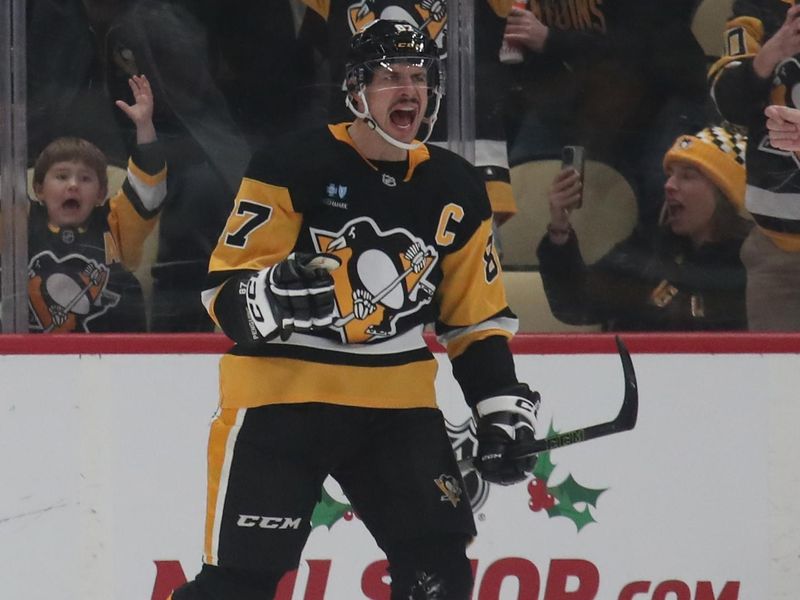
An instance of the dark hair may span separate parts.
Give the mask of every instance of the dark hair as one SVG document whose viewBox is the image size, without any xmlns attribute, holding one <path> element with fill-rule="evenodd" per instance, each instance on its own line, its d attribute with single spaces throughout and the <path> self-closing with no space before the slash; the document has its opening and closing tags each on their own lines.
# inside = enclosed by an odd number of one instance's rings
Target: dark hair
<svg viewBox="0 0 800 600">
<path fill-rule="evenodd" d="M 108 183 L 107 168 L 108 164 L 106 156 L 99 148 L 90 142 L 81 138 L 73 137 L 62 137 L 54 140 L 45 147 L 38 157 L 34 165 L 33 180 L 34 185 L 42 185 L 47 172 L 54 163 L 66 161 L 72 162 L 79 161 L 84 163 L 96 172 L 101 188 L 107 189 Z"/>
</svg>

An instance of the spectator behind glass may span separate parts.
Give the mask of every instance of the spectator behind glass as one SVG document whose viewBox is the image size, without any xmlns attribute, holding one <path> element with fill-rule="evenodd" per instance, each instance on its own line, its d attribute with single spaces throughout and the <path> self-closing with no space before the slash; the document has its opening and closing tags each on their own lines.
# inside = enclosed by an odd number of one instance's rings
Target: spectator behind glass
<svg viewBox="0 0 800 600">
<path fill-rule="evenodd" d="M 750 141 L 747 154 L 747 192 L 745 202 L 756 223 L 742 249 L 742 259 L 747 271 L 747 310 L 749 329 L 759 331 L 800 331 L 800 176 L 797 155 L 789 149 L 781 149 L 770 144 L 765 110 L 769 104 L 796 108 L 800 75 L 800 6 L 788 6 L 794 2 L 745 2 L 736 0 L 725 34 L 726 54 L 711 68 L 712 94 L 720 113 L 729 121 L 746 127 Z"/>
<path fill-rule="evenodd" d="M 524 48 L 525 62 L 513 68 L 515 81 L 509 109 L 509 158 L 512 167 L 527 161 L 558 158 L 563 145 L 585 145 L 590 156 L 615 168 L 629 181 L 639 202 L 640 222 L 653 227 L 657 221 L 660 203 L 652 201 L 660 196 L 663 183 L 661 159 L 677 135 L 696 131 L 708 123 L 705 53 L 690 31 L 690 23 L 696 2 L 685 0 L 608 0 L 590 3 L 584 11 L 576 11 L 573 0 L 531 0 L 528 10 L 513 8 L 507 22 L 505 40 Z"/>
<path fill-rule="evenodd" d="M 158 213 L 166 195 L 166 165 L 153 123 L 153 96 L 146 76 L 134 76 L 129 80 L 135 101 L 133 106 L 118 100 L 117 105 L 135 125 L 137 145 L 129 162 L 127 178 L 119 192 L 108 201 L 107 159 L 99 148 L 80 138 L 57 138 L 45 148 L 34 165 L 33 189 L 38 201 L 31 203 L 29 218 L 29 323 L 31 332 L 146 332 L 146 315 L 141 286 L 131 271 L 137 267 L 141 257 L 143 242 L 155 225 Z"/>
<path fill-rule="evenodd" d="M 229 6 L 215 0 L 33 0 L 28 5 L 29 149 L 37 154 L 54 137 L 73 136 L 84 138 L 109 151 L 111 164 L 122 165 L 133 146 L 130 124 L 113 113 L 113 99 L 126 91 L 129 76 L 146 71 L 159 102 L 153 118 L 170 167 L 169 193 L 160 222 L 157 262 L 153 269 L 153 329 L 160 331 L 210 331 L 214 326 L 198 299 L 210 255 L 250 155 L 249 141 L 260 142 L 265 137 L 293 126 L 293 119 L 280 112 L 287 106 L 297 104 L 286 90 L 295 69 L 288 41 L 295 38 L 289 0 L 265 3 L 241 0 Z M 276 64 L 284 68 L 270 76 Z"/>
<path fill-rule="evenodd" d="M 151 330 L 168 332 L 211 331 L 214 327 L 199 300 L 209 256 L 225 221 L 230 200 L 234 195 L 250 154 L 248 143 L 232 115 L 212 72 L 206 24 L 198 17 L 200 5 L 159 0 L 138 0 L 116 14 L 102 42 L 104 48 L 105 78 L 111 95 L 116 94 L 130 73 L 143 70 L 149 73 L 156 95 L 162 100 L 154 117 L 170 168 L 169 193 L 160 222 L 156 263 L 152 267 L 153 288 Z"/>
<path fill-rule="evenodd" d="M 738 330 L 746 328 L 744 299 L 745 273 L 738 252 L 751 224 L 737 213 L 743 202 L 745 183 L 744 155 L 746 143 L 742 136 L 719 127 L 710 127 L 694 135 L 681 135 L 663 157 L 663 165 L 666 175 L 661 225 L 654 234 L 640 228 L 591 266 L 586 265 L 581 256 L 578 239 L 569 224 L 570 211 L 580 191 L 580 182 L 575 170 L 565 169 L 556 175 L 549 193 L 551 221 L 537 251 L 545 291 L 553 314 L 561 321 L 571 324 L 601 323 L 606 331 Z"/>
<path fill-rule="evenodd" d="M 300 35 L 305 44 L 316 49 L 323 59 L 318 69 L 315 85 L 317 99 L 328 111 L 324 120 L 348 121 L 353 117 L 346 107 L 341 75 L 343 71 L 347 39 L 378 18 L 388 18 L 406 21 L 423 29 L 436 43 L 445 59 L 447 47 L 447 1 L 438 0 L 303 0 L 307 7 Z M 504 121 L 505 96 L 510 86 L 510 69 L 499 62 L 498 56 L 510 0 L 478 0 L 475 4 L 474 48 L 475 70 L 475 164 L 484 180 L 491 202 L 496 226 L 502 225 L 518 211 L 511 188 Z M 446 107 L 444 100 L 430 140 L 433 144 L 445 146 L 448 139 Z M 426 133 L 423 126 L 420 136 Z"/>
</svg>

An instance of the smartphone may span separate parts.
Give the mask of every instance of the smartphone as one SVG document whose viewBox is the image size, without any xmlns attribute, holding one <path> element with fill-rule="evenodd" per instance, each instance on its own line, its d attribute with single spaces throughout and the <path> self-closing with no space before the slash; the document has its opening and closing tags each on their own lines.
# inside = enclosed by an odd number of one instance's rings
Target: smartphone
<svg viewBox="0 0 800 600">
<path fill-rule="evenodd" d="M 584 179 L 585 153 L 584 147 L 580 146 L 567 145 L 562 148 L 562 169 L 569 168 L 574 168 L 579 174 L 582 183 Z M 580 208 L 582 205 L 582 193 L 576 204 L 574 204 L 574 208 Z"/>
</svg>

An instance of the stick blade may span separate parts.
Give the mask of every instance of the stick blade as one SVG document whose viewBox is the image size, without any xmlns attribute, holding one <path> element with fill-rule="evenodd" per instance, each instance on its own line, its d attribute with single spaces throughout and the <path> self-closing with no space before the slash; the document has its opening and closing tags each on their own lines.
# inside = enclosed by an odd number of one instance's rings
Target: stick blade
<svg viewBox="0 0 800 600">
<path fill-rule="evenodd" d="M 622 364 L 625 390 L 623 403 L 616 421 L 618 423 L 620 431 L 626 431 L 634 428 L 638 418 L 638 385 L 635 371 L 630 354 L 625 344 L 619 336 L 615 336 L 615 340 Z"/>
</svg>

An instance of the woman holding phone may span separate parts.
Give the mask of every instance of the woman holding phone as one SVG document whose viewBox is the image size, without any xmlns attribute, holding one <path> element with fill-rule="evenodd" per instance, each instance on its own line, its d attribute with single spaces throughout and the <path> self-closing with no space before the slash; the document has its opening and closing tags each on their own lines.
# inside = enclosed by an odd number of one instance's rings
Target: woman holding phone
<svg viewBox="0 0 800 600">
<path fill-rule="evenodd" d="M 605 331 L 741 330 L 746 328 L 745 295 L 745 272 L 738 253 L 752 223 L 740 215 L 745 190 L 745 137 L 720 127 L 709 127 L 693 135 L 680 135 L 665 155 L 663 165 L 667 176 L 660 225 L 655 234 L 638 230 L 613 248 L 593 265 L 587 265 L 582 258 L 578 239 L 570 224 L 570 214 L 579 204 L 582 194 L 582 177 L 577 169 L 567 165 L 555 177 L 548 194 L 551 220 L 537 250 L 544 287 L 553 316 L 566 323 L 578 325 L 600 323 Z"/>
</svg>

